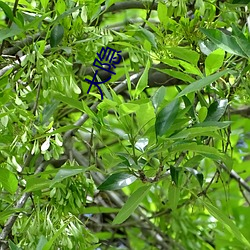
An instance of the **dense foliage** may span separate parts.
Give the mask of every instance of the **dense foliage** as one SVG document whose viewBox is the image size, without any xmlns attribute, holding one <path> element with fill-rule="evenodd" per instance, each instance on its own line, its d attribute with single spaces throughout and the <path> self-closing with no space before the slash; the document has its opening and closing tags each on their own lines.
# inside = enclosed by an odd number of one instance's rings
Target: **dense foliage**
<svg viewBox="0 0 250 250">
<path fill-rule="evenodd" d="M 249 69 L 250 46 L 248 1 L 184 0 L 155 1 L 77 0 L 9 0 L 0 2 L 0 106 L 0 139 L 0 249 L 35 249 L 39 250 L 62 249 L 250 249 L 250 209 L 249 161 L 250 133 L 250 98 Z M 85 79 L 92 79 L 97 68 L 93 64 L 98 52 L 107 47 L 121 51 L 122 61 L 113 70 L 115 74 L 99 69 L 96 81 L 108 81 L 99 86 L 103 93 L 103 101 L 99 90 L 94 85 L 88 94 L 89 84 Z"/>
</svg>

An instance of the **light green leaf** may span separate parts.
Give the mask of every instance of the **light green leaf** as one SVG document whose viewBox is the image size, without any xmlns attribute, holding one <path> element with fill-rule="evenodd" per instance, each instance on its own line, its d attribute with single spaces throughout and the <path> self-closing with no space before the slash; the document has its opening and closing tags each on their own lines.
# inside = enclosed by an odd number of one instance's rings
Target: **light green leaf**
<svg viewBox="0 0 250 250">
<path fill-rule="evenodd" d="M 174 182 L 171 182 L 169 186 L 168 193 L 168 203 L 170 208 L 174 211 L 177 209 L 178 202 L 180 197 L 180 189 L 176 186 Z"/>
<path fill-rule="evenodd" d="M 191 63 L 192 65 L 197 66 L 197 65 L 200 55 L 198 52 L 188 49 L 179 47 L 173 47 L 168 49 L 175 57 L 179 58 Z"/>
<path fill-rule="evenodd" d="M 83 107 L 82 102 L 81 102 L 77 100 L 61 94 L 56 92 L 55 91 L 53 97 L 58 100 L 69 105 L 70 106 L 79 110 L 83 112 L 85 111 Z"/>
<path fill-rule="evenodd" d="M 213 42 L 220 48 L 232 54 L 238 55 L 242 57 L 246 57 L 246 55 L 237 42 L 236 38 L 235 37 L 224 34 L 222 31 L 215 29 L 208 29 L 200 28 L 201 32 L 202 32 Z"/>
<path fill-rule="evenodd" d="M 63 222 L 65 223 L 61 228 L 55 232 L 53 236 L 45 245 L 42 249 L 43 250 L 47 250 L 51 249 L 52 246 L 54 242 L 65 229 L 68 225 L 70 223 L 68 222 L 66 223 L 67 222 Z"/>
<path fill-rule="evenodd" d="M 192 127 L 187 129 L 186 129 L 170 137 L 170 139 L 188 139 L 193 138 L 195 137 L 204 135 L 205 136 L 207 132 L 214 131 L 220 129 L 217 127 Z"/>
<path fill-rule="evenodd" d="M 149 185 L 145 185 L 139 188 L 131 195 L 130 196 L 127 201 L 121 209 L 117 215 L 112 223 L 113 224 L 120 224 L 123 222 L 131 215 L 141 202 L 148 192 L 151 186 Z"/>
<path fill-rule="evenodd" d="M 28 192 L 42 190 L 49 188 L 51 184 L 51 180 L 46 179 L 41 177 L 31 176 L 26 178 L 26 187 L 24 191 L 24 192 Z"/>
<path fill-rule="evenodd" d="M 224 61 L 225 51 L 221 49 L 218 49 L 209 54 L 205 61 L 205 72 L 207 76 L 210 75 L 220 69 L 223 64 Z"/>
<path fill-rule="evenodd" d="M 232 71 L 228 70 L 224 70 L 220 72 L 219 72 L 201 79 L 194 82 L 189 85 L 177 95 L 177 98 L 187 94 L 193 92 L 197 91 L 203 88 L 217 80 L 224 75 Z"/>
<path fill-rule="evenodd" d="M 5 189 L 12 194 L 14 194 L 16 191 L 18 187 L 18 181 L 16 177 L 12 172 L 7 169 L 3 168 L 0 168 L 0 182 L 4 188 Z"/>
<path fill-rule="evenodd" d="M 168 17 L 167 14 L 167 7 L 165 3 L 161 2 L 159 2 L 157 8 L 158 17 L 161 23 L 163 24 L 167 24 Z"/>
</svg>

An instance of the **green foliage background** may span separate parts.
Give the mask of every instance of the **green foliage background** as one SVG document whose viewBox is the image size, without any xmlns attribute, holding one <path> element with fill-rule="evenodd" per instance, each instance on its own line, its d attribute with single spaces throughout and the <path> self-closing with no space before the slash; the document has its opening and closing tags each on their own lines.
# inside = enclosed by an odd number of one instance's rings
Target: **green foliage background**
<svg viewBox="0 0 250 250">
<path fill-rule="evenodd" d="M 250 46 L 248 1 L 182 0 L 160 1 L 95 1 L 59 0 L 55 1 L 13 0 L 0 3 L 0 133 L 0 226 L 0 249 L 34 249 L 38 250 L 61 249 L 250 249 L 250 222 L 249 149 L 250 145 L 249 68 Z M 92 66 L 97 52 L 107 46 L 122 52 L 123 59 L 109 82 L 101 85 L 104 95 L 104 100 L 94 86 L 87 95 L 89 86 L 85 78 L 91 79 L 96 68 Z M 99 71 L 99 81 L 107 78 L 107 72 Z"/>
</svg>

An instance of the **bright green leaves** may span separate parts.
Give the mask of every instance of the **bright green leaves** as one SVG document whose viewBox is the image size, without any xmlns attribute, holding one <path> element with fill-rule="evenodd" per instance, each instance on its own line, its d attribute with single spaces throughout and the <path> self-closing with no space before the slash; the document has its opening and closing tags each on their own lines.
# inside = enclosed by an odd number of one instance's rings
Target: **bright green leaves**
<svg viewBox="0 0 250 250">
<path fill-rule="evenodd" d="M 139 188 L 132 194 L 130 196 L 115 218 L 113 222 L 113 224 L 120 224 L 126 220 L 134 211 L 136 209 L 143 199 L 147 194 L 148 193 L 151 186 L 149 185 L 145 185 Z"/>
<path fill-rule="evenodd" d="M 174 122 L 177 116 L 179 108 L 179 103 L 178 99 L 175 99 L 164 108 L 160 111 L 156 117 L 155 127 L 156 135 L 157 136 L 161 136 L 165 134 L 167 132 Z"/>
<path fill-rule="evenodd" d="M 98 188 L 100 190 L 115 190 L 120 189 L 131 184 L 132 183 L 137 179 L 134 175 L 122 172 L 117 173 L 113 174 L 106 179 Z"/>
<path fill-rule="evenodd" d="M 59 24 L 55 26 L 54 27 L 51 32 L 50 41 L 50 43 L 51 47 L 55 47 L 60 43 L 63 38 L 64 33 L 64 29 L 62 25 L 60 24 Z"/>
<path fill-rule="evenodd" d="M 224 61 L 225 51 L 221 49 L 218 49 L 209 54 L 205 61 L 205 72 L 207 76 L 210 75 L 220 69 L 223 64 Z"/>
<path fill-rule="evenodd" d="M 221 31 L 216 29 L 208 29 L 200 28 L 201 31 L 216 45 L 220 48 L 232 54 L 234 54 L 243 57 L 250 57 L 250 43 L 248 40 L 241 32 L 237 32 L 236 36 L 232 35 L 231 36 L 227 35 Z M 233 27 L 235 31 L 238 28 L 234 27 Z"/>
<path fill-rule="evenodd" d="M 16 191 L 18 187 L 18 181 L 16 177 L 12 172 L 7 169 L 3 168 L 0 168 L 0 182 L 4 188 L 5 189 L 12 194 L 14 194 Z"/>
<path fill-rule="evenodd" d="M 159 2 L 158 5 L 157 9 L 158 17 L 161 23 L 166 24 L 167 24 L 168 17 L 167 14 L 168 12 L 166 4 L 162 2 Z"/>
</svg>

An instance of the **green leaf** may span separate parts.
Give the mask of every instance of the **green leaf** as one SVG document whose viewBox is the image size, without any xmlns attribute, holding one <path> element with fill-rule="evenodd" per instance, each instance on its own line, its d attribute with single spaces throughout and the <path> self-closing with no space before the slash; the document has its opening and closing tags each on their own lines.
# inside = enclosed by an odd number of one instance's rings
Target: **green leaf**
<svg viewBox="0 0 250 250">
<path fill-rule="evenodd" d="M 20 248 L 16 245 L 10 240 L 8 241 L 10 249 L 11 250 L 23 250 Z"/>
<path fill-rule="evenodd" d="M 156 112 L 158 108 L 163 101 L 166 93 L 166 87 L 162 86 L 161 86 L 154 94 L 151 99 L 153 106 L 155 110 Z"/>
<path fill-rule="evenodd" d="M 4 188 L 5 189 L 12 194 L 14 194 L 16 191 L 18 187 L 18 181 L 16 177 L 12 172 L 7 169 L 3 168 L 0 168 L 0 182 Z"/>
<path fill-rule="evenodd" d="M 207 76 L 210 75 L 220 69 L 223 64 L 224 61 L 225 51 L 221 49 L 218 49 L 209 54 L 205 61 L 205 72 Z"/>
<path fill-rule="evenodd" d="M 214 217 L 220 222 L 221 222 L 226 229 L 235 237 L 239 240 L 246 246 L 249 248 L 250 248 L 250 243 L 240 231 L 233 221 L 228 218 L 222 211 L 211 204 L 200 199 L 203 203 L 210 214 Z"/>
<path fill-rule="evenodd" d="M 204 106 L 202 106 L 198 112 L 198 117 L 200 122 L 203 122 L 205 119 L 207 115 L 208 109 Z"/>
<path fill-rule="evenodd" d="M 204 177 L 202 173 L 193 168 L 186 167 L 185 169 L 193 175 L 195 176 L 199 183 L 202 188 L 202 186 L 204 181 Z"/>
<path fill-rule="evenodd" d="M 193 127 L 183 130 L 176 134 L 171 136 L 170 139 L 188 139 L 193 138 L 195 137 L 204 135 L 205 136 L 207 132 L 214 131 L 220 128 L 217 127 Z"/>
<path fill-rule="evenodd" d="M 6 16 L 12 21 L 14 21 L 14 17 L 13 13 L 11 9 L 7 4 L 2 1 L 0 1 L 0 8 L 2 8 Z"/>
<path fill-rule="evenodd" d="M 106 179 L 98 188 L 100 190 L 117 190 L 129 185 L 134 182 L 137 178 L 133 175 L 124 172 L 121 172 L 113 174 Z"/>
<path fill-rule="evenodd" d="M 212 121 L 219 121 L 220 119 L 224 114 L 226 110 L 228 104 L 228 100 L 226 99 L 221 99 L 223 100 L 216 101 L 209 106 L 208 111 L 207 118 L 206 116 L 205 122 Z"/>
<path fill-rule="evenodd" d="M 165 3 L 161 2 L 159 2 L 157 7 L 157 11 L 158 17 L 161 23 L 163 24 L 167 24 L 168 19 L 167 12 L 167 7 Z"/>
<path fill-rule="evenodd" d="M 174 211 L 177 209 L 178 202 L 180 197 L 180 189 L 174 184 L 176 183 L 171 182 L 168 190 L 168 203 L 170 208 Z"/>
<path fill-rule="evenodd" d="M 179 172 L 182 170 L 179 168 L 175 168 L 177 167 L 170 166 L 170 172 L 171 178 L 175 185 L 178 186 Z"/>
<path fill-rule="evenodd" d="M 191 82 L 195 81 L 195 79 L 187 74 L 182 72 L 171 69 L 162 69 L 156 68 L 156 70 L 166 74 L 173 77 L 181 80 L 184 81 L 191 83 Z"/>
<path fill-rule="evenodd" d="M 85 172 L 86 169 L 82 167 L 77 166 L 75 167 L 71 166 L 68 166 L 61 168 L 58 172 L 54 178 L 51 183 L 51 186 L 55 184 L 56 183 L 60 182 L 66 178 L 68 178 L 68 177 L 76 175 L 80 173 Z"/>
<path fill-rule="evenodd" d="M 224 70 L 220 72 L 219 72 L 201 79 L 194 82 L 189 85 L 177 95 L 177 98 L 187 94 L 193 92 L 197 91 L 203 88 L 217 80 L 224 75 L 232 71 L 228 70 Z"/>
<path fill-rule="evenodd" d="M 174 122 L 178 113 L 179 107 L 179 103 L 178 99 L 175 99 L 164 108 L 160 111 L 156 117 L 155 126 L 156 136 L 161 136 L 166 133 Z"/>
<path fill-rule="evenodd" d="M 232 3 L 233 4 L 241 4 L 246 5 L 250 3 L 250 1 L 248 0 L 233 0 Z"/>
<path fill-rule="evenodd" d="M 232 54 L 238 55 L 242 57 L 246 57 L 246 55 L 237 42 L 236 38 L 232 36 L 229 36 L 225 34 L 221 31 L 216 29 L 208 29 L 200 28 L 201 32 L 202 32 L 213 42 L 220 48 Z"/>
<path fill-rule="evenodd" d="M 136 99 L 142 91 L 147 87 L 148 83 L 148 73 L 150 65 L 150 61 L 148 59 L 146 66 L 146 67 L 139 80 L 136 87 L 134 95 Z"/>
<path fill-rule="evenodd" d="M 37 250 L 43 250 L 43 248 L 46 244 L 48 242 L 45 236 L 43 235 L 41 235 L 37 246 L 36 249 Z"/>
<path fill-rule="evenodd" d="M 4 29 L 2 29 L 0 31 L 0 42 L 7 38 L 14 36 L 16 36 L 23 32 L 23 29 L 21 29 L 17 26 L 15 25 L 10 28 Z"/>
<path fill-rule="evenodd" d="M 121 103 L 123 104 L 119 105 L 120 113 L 123 114 L 123 113 L 126 114 L 130 114 L 135 112 L 140 109 L 140 105 L 139 104 L 131 103 Z"/>
<path fill-rule="evenodd" d="M 217 127 L 217 129 L 220 129 L 228 127 L 228 126 L 233 123 L 230 121 L 216 122 L 218 121 L 203 121 L 205 122 L 198 123 L 192 126 L 195 127 Z"/>
<path fill-rule="evenodd" d="M 45 245 L 42 250 L 47 250 L 51 249 L 52 246 L 54 242 L 65 229 L 68 225 L 70 223 L 68 222 L 66 223 L 67 222 L 63 222 L 65 223 L 61 228 L 55 232 L 53 236 Z"/>
<path fill-rule="evenodd" d="M 110 213 L 114 213 L 119 212 L 120 209 L 111 207 L 94 206 L 89 206 L 91 207 L 84 207 L 80 208 L 81 215 L 82 214 L 97 214 Z"/>
<path fill-rule="evenodd" d="M 59 24 L 55 26 L 54 27 L 51 32 L 50 41 L 50 43 L 51 47 L 55 47 L 60 43 L 63 38 L 64 32 L 64 27 L 60 24 Z"/>
<path fill-rule="evenodd" d="M 149 185 L 144 185 L 136 190 L 132 195 L 130 195 L 127 201 L 121 209 L 117 215 L 112 223 L 113 224 L 120 224 L 126 220 L 134 211 L 136 209 L 143 199 L 147 194 L 151 186 Z"/>
<path fill-rule="evenodd" d="M 24 191 L 25 192 L 37 191 L 42 190 L 49 188 L 51 184 L 51 180 L 46 179 L 41 177 L 38 178 L 37 176 L 26 177 L 26 187 Z"/>
<path fill-rule="evenodd" d="M 196 66 L 198 62 L 200 55 L 198 52 L 188 49 L 179 47 L 173 47 L 168 49 L 175 57 L 179 58 L 191 63 L 192 65 Z"/>
<path fill-rule="evenodd" d="M 81 102 L 77 100 L 61 94 L 56 92 L 54 92 L 53 97 L 58 100 L 69 105 L 70 106 L 79 110 L 83 112 L 85 112 L 82 102 Z"/>
</svg>

